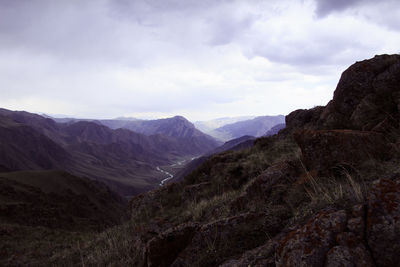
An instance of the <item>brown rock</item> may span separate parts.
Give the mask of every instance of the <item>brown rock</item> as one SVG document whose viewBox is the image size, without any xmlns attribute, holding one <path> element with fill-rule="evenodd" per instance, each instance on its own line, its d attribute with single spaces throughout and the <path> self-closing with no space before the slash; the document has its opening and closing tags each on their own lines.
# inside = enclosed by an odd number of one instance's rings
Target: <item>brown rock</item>
<svg viewBox="0 0 400 267">
<path fill-rule="evenodd" d="M 287 234 L 280 242 L 276 250 L 276 266 L 321 266 L 324 264 L 325 254 L 335 245 L 335 236 L 344 230 L 346 226 L 347 215 L 344 210 L 335 211 L 336 210 L 322 211 L 312 218 L 303 226 Z"/>
<path fill-rule="evenodd" d="M 295 133 L 294 137 L 302 152 L 303 160 L 308 169 L 313 170 L 313 169 L 324 172 L 330 169 L 341 165 L 354 167 L 363 162 L 372 159 L 386 159 L 391 148 L 386 142 L 385 137 L 381 134 L 373 132 L 368 132 L 348 130 L 322 130 L 318 131 L 308 130 L 303 130 Z"/>
<path fill-rule="evenodd" d="M 368 202 L 367 233 L 367 238 L 368 244 L 371 250 L 376 263 L 380 266 L 398 266 L 400 262 L 400 183 L 391 180 L 379 179 L 372 187 L 370 191 Z"/>
<path fill-rule="evenodd" d="M 335 91 L 333 99 L 328 104 L 321 115 L 318 124 L 329 129 L 341 129 L 345 128 L 349 129 L 366 130 L 370 130 L 385 119 L 389 113 L 391 117 L 396 118 L 399 113 L 398 105 L 393 98 L 400 89 L 400 55 L 380 55 L 368 60 L 358 62 L 349 67 L 342 75 Z"/>
<path fill-rule="evenodd" d="M 297 128 L 301 128 L 311 124 L 315 124 L 318 120 L 320 116 L 323 111 L 324 107 L 320 106 L 310 109 L 303 109 L 295 110 L 285 117 L 285 120 L 286 128 L 291 129 Z"/>
</svg>

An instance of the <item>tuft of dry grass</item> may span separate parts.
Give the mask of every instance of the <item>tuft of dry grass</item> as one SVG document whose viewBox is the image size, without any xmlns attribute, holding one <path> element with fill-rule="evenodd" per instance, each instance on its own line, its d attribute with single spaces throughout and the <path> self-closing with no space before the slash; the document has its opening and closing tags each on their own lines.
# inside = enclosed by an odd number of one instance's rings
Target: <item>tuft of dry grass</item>
<svg viewBox="0 0 400 267">
<path fill-rule="evenodd" d="M 204 218 L 206 214 L 214 212 L 216 214 L 212 217 L 222 217 L 227 215 L 230 210 L 229 203 L 237 197 L 241 193 L 241 189 L 236 191 L 231 191 L 224 193 L 220 195 L 216 195 L 209 199 L 204 199 L 198 202 L 197 201 L 193 201 L 189 203 L 185 212 L 185 217 L 190 218 L 196 221 L 200 221 Z"/>
</svg>

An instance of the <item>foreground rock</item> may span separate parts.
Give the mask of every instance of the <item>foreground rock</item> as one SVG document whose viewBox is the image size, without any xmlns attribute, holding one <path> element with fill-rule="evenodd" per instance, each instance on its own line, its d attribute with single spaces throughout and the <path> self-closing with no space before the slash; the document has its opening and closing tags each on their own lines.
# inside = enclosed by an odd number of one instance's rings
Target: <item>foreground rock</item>
<svg viewBox="0 0 400 267">
<path fill-rule="evenodd" d="M 368 210 L 367 229 L 366 229 L 368 244 L 371 249 L 374 258 L 378 266 L 397 266 L 400 262 L 400 189 L 400 178 L 396 181 L 381 179 L 373 185 L 369 195 L 368 206 Z"/>
<path fill-rule="evenodd" d="M 385 160 L 390 158 L 392 148 L 383 134 L 372 132 L 348 130 L 322 130 L 318 131 L 312 130 L 303 130 L 295 133 L 294 137 L 300 148 L 301 148 L 303 161 L 309 170 L 316 170 L 322 172 L 327 172 L 333 168 L 342 167 L 355 167 L 364 162 L 376 160 Z"/>
</svg>

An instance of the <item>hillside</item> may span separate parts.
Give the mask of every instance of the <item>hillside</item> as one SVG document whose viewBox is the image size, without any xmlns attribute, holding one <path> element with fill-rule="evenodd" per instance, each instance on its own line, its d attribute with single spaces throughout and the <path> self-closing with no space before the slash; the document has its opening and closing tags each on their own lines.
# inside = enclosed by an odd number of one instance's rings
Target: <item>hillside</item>
<svg viewBox="0 0 400 267">
<path fill-rule="evenodd" d="M 0 265 L 4 266 L 39 265 L 42 260 L 48 258 L 49 252 L 56 253 L 80 241 L 81 237 L 90 234 L 94 235 L 105 228 L 119 224 L 126 219 L 126 201 L 111 191 L 103 184 L 86 179 L 73 176 L 61 171 L 25 171 L 17 172 L 0 173 L 0 234 L 1 238 L 0 247 L 1 252 L 0 259 Z"/>
<path fill-rule="evenodd" d="M 400 130 L 398 120 L 400 113 L 400 55 L 382 55 L 354 64 L 343 73 L 332 99 L 326 107 L 318 107 L 308 110 L 297 110 L 286 116 L 286 128 L 277 135 L 257 139 L 251 148 L 219 154 L 208 159 L 182 181 L 133 198 L 130 203 L 132 214 L 131 220 L 124 230 L 113 228 L 80 250 L 80 258 L 76 248 L 65 251 L 62 258 L 53 258 L 52 262 L 76 264 L 82 261 L 89 265 L 106 265 L 111 262 L 118 265 L 154 266 L 398 266 L 400 249 L 398 245 L 400 222 L 400 188 L 399 157 Z"/>
<path fill-rule="evenodd" d="M 284 123 L 284 115 L 279 115 L 277 116 L 260 116 L 253 119 L 241 121 L 234 123 L 225 125 L 221 127 L 217 128 L 212 131 L 212 134 L 218 136 L 224 140 L 229 140 L 238 138 L 246 135 L 258 137 L 265 135 L 271 128 L 279 124 Z"/>
</svg>

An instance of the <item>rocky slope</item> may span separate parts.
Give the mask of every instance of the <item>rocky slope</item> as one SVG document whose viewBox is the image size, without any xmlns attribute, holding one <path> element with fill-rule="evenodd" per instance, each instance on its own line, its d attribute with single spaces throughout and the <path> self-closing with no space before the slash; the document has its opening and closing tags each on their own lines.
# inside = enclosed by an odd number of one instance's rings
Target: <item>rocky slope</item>
<svg viewBox="0 0 400 267">
<path fill-rule="evenodd" d="M 135 197 L 130 202 L 131 220 L 121 228 L 114 228 L 81 246 L 68 249 L 60 255 L 55 255 L 45 263 L 71 265 L 82 264 L 91 265 L 172 266 L 398 266 L 400 251 L 398 244 L 400 236 L 400 129 L 398 124 L 400 117 L 400 82 L 400 55 L 383 55 L 356 63 L 343 73 L 332 100 L 326 107 L 317 107 L 310 110 L 297 110 L 286 116 L 286 126 L 277 135 L 255 139 L 253 147 L 242 150 L 226 152 L 212 156 L 181 181 Z"/>
</svg>

